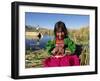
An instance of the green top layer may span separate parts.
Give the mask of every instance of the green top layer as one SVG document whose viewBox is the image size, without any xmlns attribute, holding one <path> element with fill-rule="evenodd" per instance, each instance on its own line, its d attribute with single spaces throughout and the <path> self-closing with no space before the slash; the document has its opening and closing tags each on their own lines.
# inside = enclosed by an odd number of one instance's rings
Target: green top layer
<svg viewBox="0 0 100 81">
<path fill-rule="evenodd" d="M 64 38 L 65 49 L 67 49 L 71 51 L 71 53 L 75 53 L 74 52 L 76 48 L 76 46 L 74 42 L 68 37 Z M 48 41 L 46 45 L 46 49 L 49 54 L 51 54 L 51 52 L 53 49 L 54 47 L 55 49 L 55 40 L 51 40 L 49 41 Z"/>
</svg>

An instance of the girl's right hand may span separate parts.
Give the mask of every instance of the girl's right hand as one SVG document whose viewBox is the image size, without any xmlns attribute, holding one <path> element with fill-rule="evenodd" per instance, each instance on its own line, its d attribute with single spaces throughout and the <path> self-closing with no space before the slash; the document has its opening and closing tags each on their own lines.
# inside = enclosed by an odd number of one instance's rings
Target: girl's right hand
<svg viewBox="0 0 100 81">
<path fill-rule="evenodd" d="M 55 54 L 58 50 L 57 46 L 56 48 L 55 48 L 50 52 L 53 54 Z"/>
</svg>

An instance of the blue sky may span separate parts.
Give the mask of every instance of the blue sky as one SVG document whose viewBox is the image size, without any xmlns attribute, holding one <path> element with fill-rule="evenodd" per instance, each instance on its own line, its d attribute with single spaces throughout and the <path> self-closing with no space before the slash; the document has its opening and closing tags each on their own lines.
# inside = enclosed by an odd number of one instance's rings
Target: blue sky
<svg viewBox="0 0 100 81">
<path fill-rule="evenodd" d="M 79 28 L 83 26 L 89 26 L 89 16 L 87 15 L 80 15 L 66 14 L 60 14 L 46 13 L 37 13 L 29 12 L 25 12 L 25 25 L 38 26 L 39 25 L 41 27 L 46 28 L 53 29 L 56 22 L 61 21 L 63 21 L 66 25 L 67 28 L 73 28 L 74 29 Z"/>
</svg>

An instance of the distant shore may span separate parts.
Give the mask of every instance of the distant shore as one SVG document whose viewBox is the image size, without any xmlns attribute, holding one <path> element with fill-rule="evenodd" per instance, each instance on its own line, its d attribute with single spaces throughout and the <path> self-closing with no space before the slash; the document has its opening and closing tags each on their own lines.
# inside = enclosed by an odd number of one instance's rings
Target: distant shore
<svg viewBox="0 0 100 81">
<path fill-rule="evenodd" d="M 38 34 L 40 33 L 36 32 L 25 32 L 25 35 L 27 39 L 38 39 Z"/>
</svg>

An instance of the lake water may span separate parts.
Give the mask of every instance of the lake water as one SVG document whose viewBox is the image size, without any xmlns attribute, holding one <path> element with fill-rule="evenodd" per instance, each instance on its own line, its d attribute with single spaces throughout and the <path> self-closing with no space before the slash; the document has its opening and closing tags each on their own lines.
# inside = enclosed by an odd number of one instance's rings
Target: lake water
<svg viewBox="0 0 100 81">
<path fill-rule="evenodd" d="M 48 41 L 53 39 L 55 37 L 52 36 L 44 35 L 43 38 L 39 39 L 41 40 L 31 39 L 26 39 L 25 42 L 26 50 L 32 49 L 30 50 L 36 50 L 44 48 L 46 44 Z"/>
</svg>

